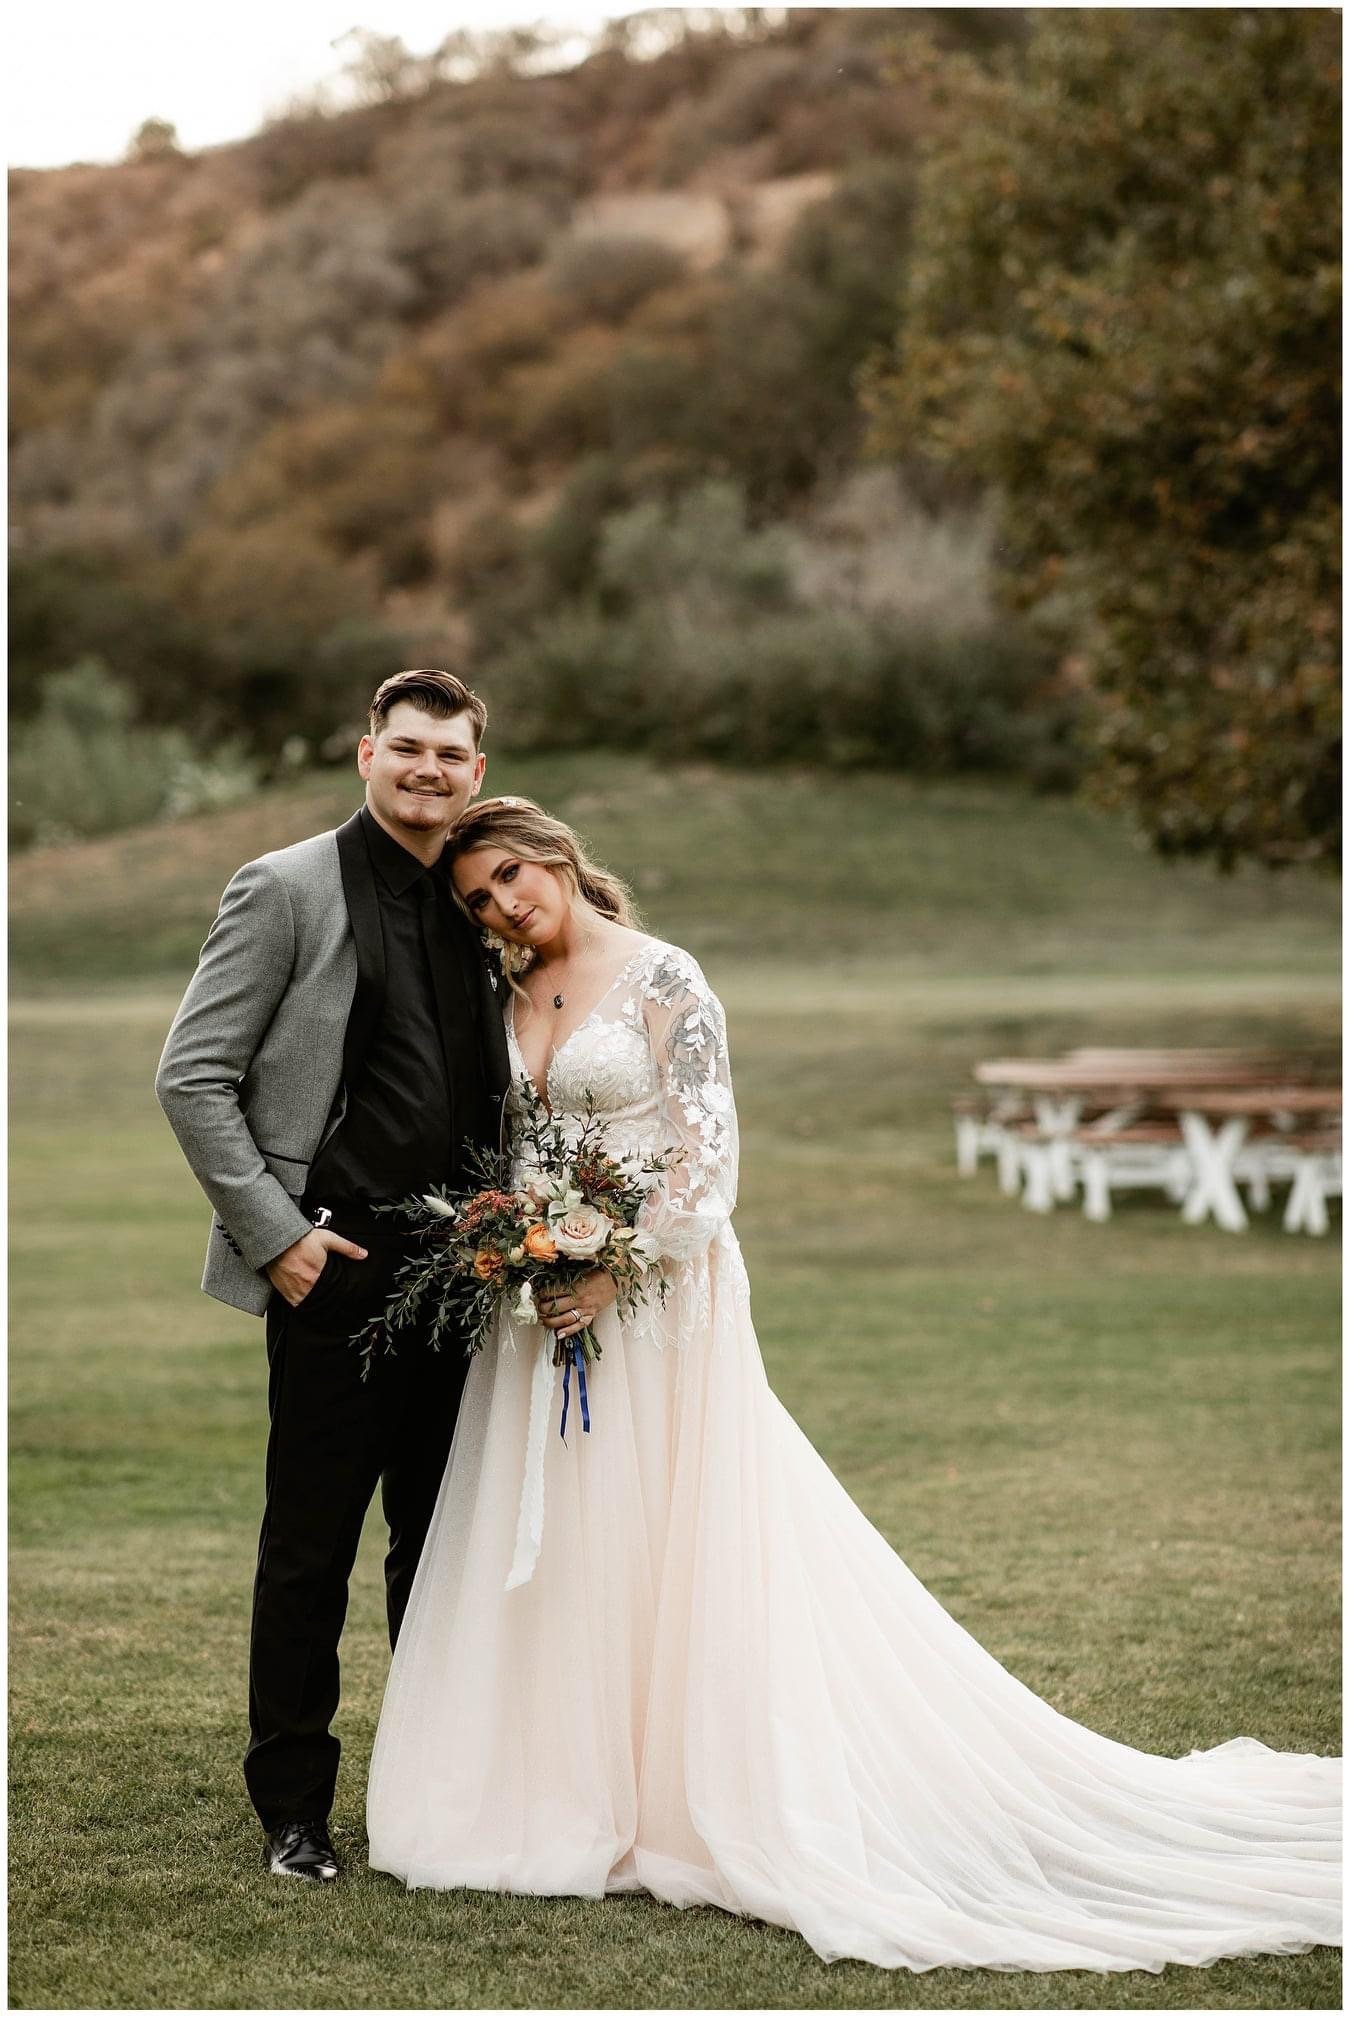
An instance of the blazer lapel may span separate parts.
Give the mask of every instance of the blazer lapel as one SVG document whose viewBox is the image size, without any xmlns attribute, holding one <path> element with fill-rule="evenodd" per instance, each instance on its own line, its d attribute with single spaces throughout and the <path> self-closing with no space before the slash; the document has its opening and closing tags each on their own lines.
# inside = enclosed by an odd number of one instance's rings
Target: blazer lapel
<svg viewBox="0 0 1350 2018">
<path fill-rule="evenodd" d="M 385 954 L 373 868 L 358 812 L 337 829 L 336 836 L 344 896 L 355 943 L 358 969 L 357 985 L 344 1039 L 343 1062 L 343 1084 L 350 1090 L 381 1012 L 385 989 Z"/>
</svg>

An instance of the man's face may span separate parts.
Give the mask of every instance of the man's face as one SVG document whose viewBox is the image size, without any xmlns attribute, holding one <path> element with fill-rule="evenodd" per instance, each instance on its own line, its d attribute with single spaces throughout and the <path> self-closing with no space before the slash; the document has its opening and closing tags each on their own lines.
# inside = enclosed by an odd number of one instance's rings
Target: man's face
<svg viewBox="0 0 1350 2018">
<path fill-rule="evenodd" d="M 408 700 L 394 704 L 376 738 L 363 735 L 358 750 L 358 772 L 366 784 L 366 801 L 372 813 L 393 836 L 411 845 L 414 837 L 444 836 L 481 788 L 486 758 L 475 747 L 472 718 L 465 712 L 448 718 L 434 716 Z"/>
</svg>

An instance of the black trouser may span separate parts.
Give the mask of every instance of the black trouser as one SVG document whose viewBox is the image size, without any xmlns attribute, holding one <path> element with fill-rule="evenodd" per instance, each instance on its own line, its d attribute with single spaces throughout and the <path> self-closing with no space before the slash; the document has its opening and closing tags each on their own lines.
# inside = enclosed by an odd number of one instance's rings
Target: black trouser
<svg viewBox="0 0 1350 2018">
<path fill-rule="evenodd" d="M 390 1645 L 395 1644 L 444 1470 L 468 1364 L 458 1339 L 433 1353 L 413 1326 L 399 1331 L 394 1355 L 376 1354 L 366 1382 L 351 1336 L 385 1302 L 398 1264 L 408 1253 L 408 1235 L 335 1217 L 334 1228 L 370 1250 L 365 1262 L 331 1253 L 313 1290 L 294 1308 L 274 1293 L 266 1315 L 270 1428 L 266 1460 L 266 1497 L 254 1593 L 250 1661 L 250 1741 L 245 1760 L 247 1790 L 266 1829 L 290 1820 L 326 1818 L 333 1803 L 340 1747 L 329 1727 L 339 1701 L 339 1645 L 361 1528 L 378 1480 L 390 1538 L 384 1569 Z"/>
</svg>

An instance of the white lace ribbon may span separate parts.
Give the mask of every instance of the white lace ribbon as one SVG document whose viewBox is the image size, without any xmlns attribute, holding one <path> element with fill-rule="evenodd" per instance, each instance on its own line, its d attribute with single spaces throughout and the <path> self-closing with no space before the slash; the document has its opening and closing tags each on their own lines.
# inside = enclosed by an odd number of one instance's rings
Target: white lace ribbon
<svg viewBox="0 0 1350 2018">
<path fill-rule="evenodd" d="M 545 1458 L 556 1375 L 552 1354 L 552 1333 L 545 1333 L 541 1341 L 531 1385 L 525 1461 L 512 1564 L 504 1588 L 509 1591 L 531 1581 L 542 1544 L 545 1496 Z"/>
</svg>

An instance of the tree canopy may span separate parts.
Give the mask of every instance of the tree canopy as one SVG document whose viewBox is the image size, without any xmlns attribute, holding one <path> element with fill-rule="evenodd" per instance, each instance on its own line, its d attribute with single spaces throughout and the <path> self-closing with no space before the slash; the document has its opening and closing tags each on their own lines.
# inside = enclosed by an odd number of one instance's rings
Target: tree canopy
<svg viewBox="0 0 1350 2018">
<path fill-rule="evenodd" d="M 1339 860 L 1339 17 L 1332 9 L 1068 10 L 1043 11 L 1016 59 L 988 66 L 948 59 L 930 74 L 943 116 L 927 148 L 897 344 L 870 375 L 873 446 L 888 456 L 922 454 L 995 491 L 1001 501 L 1004 574 L 1013 596 L 1062 644 L 1066 673 L 1091 693 L 1092 782 L 1104 801 L 1131 807 L 1161 851 L 1277 863 Z"/>
</svg>

